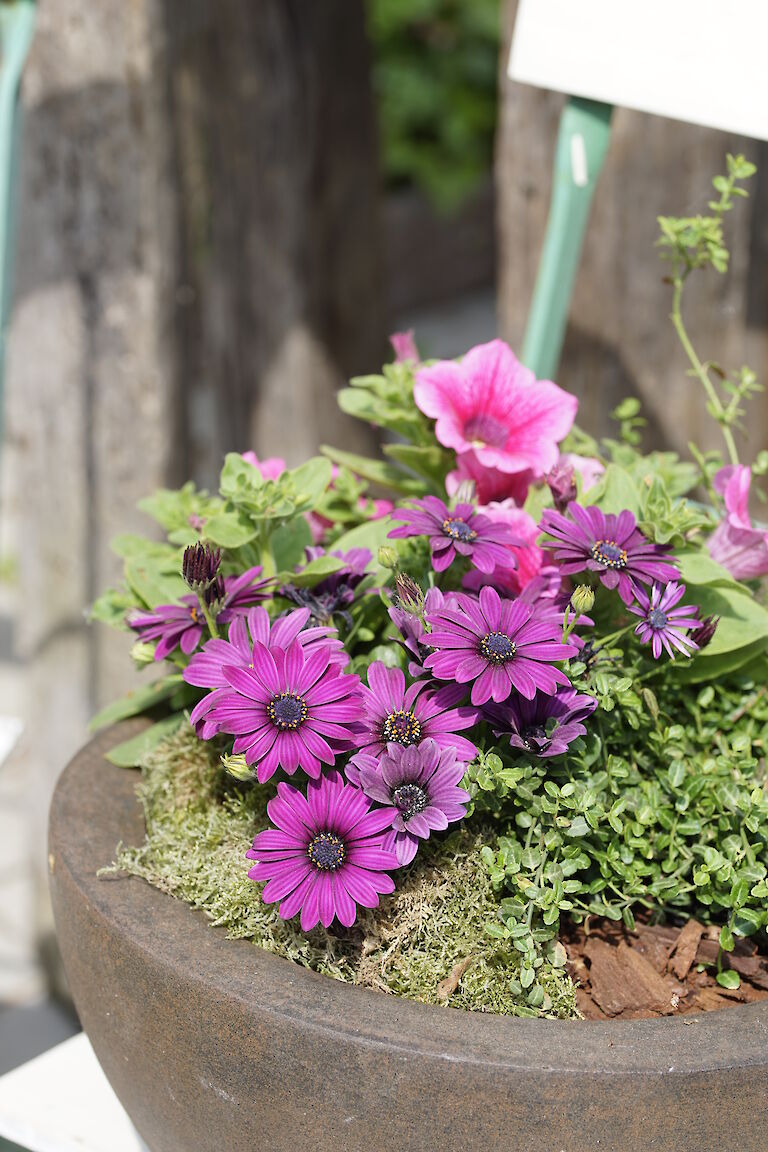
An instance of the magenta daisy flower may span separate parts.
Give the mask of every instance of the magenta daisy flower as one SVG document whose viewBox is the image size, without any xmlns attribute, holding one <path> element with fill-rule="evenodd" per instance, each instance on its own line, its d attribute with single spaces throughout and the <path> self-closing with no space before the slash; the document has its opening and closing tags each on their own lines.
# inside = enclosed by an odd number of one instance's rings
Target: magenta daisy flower
<svg viewBox="0 0 768 1152">
<path fill-rule="evenodd" d="M 477 720 L 476 708 L 456 706 L 466 694 L 466 689 L 458 684 L 445 686 L 432 692 L 423 680 L 406 687 L 405 676 L 399 668 L 389 668 L 379 661 L 369 665 L 367 674 L 368 686 L 361 687 L 364 716 L 364 728 L 358 739 L 361 752 L 379 756 L 393 743 L 405 747 L 418 745 L 430 738 L 441 748 L 452 748 L 460 761 L 469 762 L 477 755 L 477 747 L 457 733 L 474 725 Z"/>
<path fill-rule="evenodd" d="M 327 928 L 335 918 L 347 928 L 354 923 L 358 906 L 377 908 L 380 894 L 392 893 L 395 884 L 387 870 L 399 866 L 394 852 L 387 846 L 392 836 L 383 831 L 391 826 L 391 813 L 384 809 L 370 811 L 370 802 L 360 790 L 344 782 L 339 772 L 333 771 L 308 785 L 306 797 L 297 789 L 285 783 L 278 784 L 278 795 L 268 802 L 267 812 L 275 827 L 258 833 L 246 857 L 258 862 L 248 872 L 253 881 L 267 881 L 261 895 L 266 903 L 280 902 L 279 915 L 288 921 L 299 912 L 301 929 L 307 932 L 320 922 Z"/>
<path fill-rule="evenodd" d="M 640 583 L 666 582 L 678 576 L 677 569 L 665 559 L 667 549 L 652 543 L 637 529 L 634 515 L 626 510 L 617 515 L 604 513 L 595 506 L 584 508 L 573 502 L 567 505 L 571 520 L 549 508 L 543 513 L 541 528 L 556 539 L 543 545 L 553 550 L 563 576 L 588 570 L 600 573 L 601 584 L 610 589 L 617 588 L 624 603 L 629 607 Z"/>
<path fill-rule="evenodd" d="M 676 657 L 673 648 L 687 657 L 700 646 L 687 634 L 689 630 L 698 628 L 701 622 L 697 614 L 699 609 L 694 606 L 677 606 L 685 593 L 685 585 L 673 582 L 665 586 L 655 583 L 652 587 L 649 595 L 642 589 L 637 589 L 637 603 L 629 606 L 629 611 L 642 618 L 634 631 L 643 644 L 651 643 L 654 658 L 659 659 L 663 646 L 672 660 Z"/>
<path fill-rule="evenodd" d="M 521 600 L 502 600 L 493 588 L 485 587 L 480 592 L 478 601 L 461 594 L 458 608 L 446 607 L 430 613 L 426 619 L 431 628 L 430 644 L 437 650 L 424 662 L 437 678 L 465 683 L 472 682 L 471 702 L 479 706 L 491 699 L 498 703 L 507 699 L 514 690 L 531 700 L 537 691 L 552 695 L 559 685 L 570 686 L 565 673 L 550 664 L 575 656 L 578 650 L 572 643 L 562 644 L 562 631 L 553 612 L 537 613 L 534 607 Z"/>
<path fill-rule="evenodd" d="M 280 766 L 289 775 L 301 768 L 312 778 L 320 777 L 322 764 L 332 765 L 338 753 L 349 748 L 354 740 L 355 725 L 362 717 L 358 677 L 341 672 L 334 663 L 331 650 L 325 645 L 308 654 L 297 640 L 286 649 L 268 648 L 258 641 L 252 648 L 253 668 L 223 666 L 223 673 L 233 691 L 221 695 L 208 715 L 219 731 L 235 735 L 234 754 L 245 754 L 246 764 L 256 764 L 259 783 L 268 780 Z"/>
<path fill-rule="evenodd" d="M 212 638 L 192 658 L 182 676 L 188 684 L 212 690 L 195 706 L 190 716 L 190 721 L 202 739 L 210 739 L 218 730 L 218 725 L 208 716 L 223 696 L 231 692 L 231 687 L 224 673 L 225 666 L 246 668 L 253 667 L 253 648 L 255 643 L 286 649 L 296 640 L 300 643 L 305 653 L 309 654 L 321 647 L 329 651 L 331 662 L 341 668 L 347 665 L 349 658 L 341 642 L 332 628 L 306 627 L 310 616 L 309 609 L 296 609 L 272 623 L 264 607 L 254 607 L 248 611 L 247 617 L 237 616 L 230 625 L 227 640 Z"/>
<path fill-rule="evenodd" d="M 514 696 L 501 705 L 489 705 L 483 713 L 497 738 L 507 738 L 511 746 L 541 758 L 548 758 L 564 753 L 573 740 L 587 733 L 582 721 L 595 710 L 598 701 L 587 695 L 577 693 L 573 688 L 565 688 L 550 696 L 537 693 L 532 700 Z"/>
<path fill-rule="evenodd" d="M 139 632 L 142 640 L 148 642 L 157 641 L 154 660 L 163 660 L 178 648 L 187 656 L 196 650 L 208 628 L 197 595 L 189 594 L 181 597 L 179 603 L 159 605 L 149 612 L 134 611 L 127 618 L 127 624 Z M 247 611 L 249 607 L 267 598 L 270 580 L 256 580 L 261 573 L 261 567 L 254 567 L 237 577 L 222 577 L 219 573 L 212 588 L 213 611 L 217 623 L 226 624 L 236 616 Z"/>
<path fill-rule="evenodd" d="M 394 833 L 393 841 L 398 863 L 404 866 L 413 860 L 420 840 L 429 838 L 431 831 L 442 831 L 451 823 L 464 818 L 470 794 L 459 786 L 467 765 L 457 760 L 453 749 L 439 746 L 433 739 L 426 739 L 418 746 L 403 747 L 393 743 L 382 758 L 364 754 L 357 758 L 359 785 L 368 797 L 386 806 Z"/>
<path fill-rule="evenodd" d="M 388 534 L 391 539 L 425 535 L 429 537 L 433 566 L 436 571 L 444 571 L 452 564 L 457 555 L 466 558 L 481 571 L 489 573 L 498 565 L 513 567 L 516 562 L 509 550 L 511 546 L 522 546 L 524 542 L 517 537 L 506 524 L 494 521 L 477 513 L 471 504 L 460 503 L 452 510 L 435 496 L 429 495 L 420 500 L 413 501 L 413 507 L 393 511 L 392 518 L 404 521 L 403 526 L 393 529 Z"/>
<path fill-rule="evenodd" d="M 460 454 L 473 451 L 480 465 L 507 473 L 517 473 L 529 470 L 540 476 L 554 467 L 558 457 L 557 445 L 571 430 L 578 405 L 577 399 L 550 381 L 537 381 L 533 373 L 519 362 L 507 344 L 496 340 L 470 349 L 460 362 L 444 361 L 422 367 L 417 374 L 413 397 L 420 410 L 436 421 L 435 436 L 440 443 Z"/>
</svg>

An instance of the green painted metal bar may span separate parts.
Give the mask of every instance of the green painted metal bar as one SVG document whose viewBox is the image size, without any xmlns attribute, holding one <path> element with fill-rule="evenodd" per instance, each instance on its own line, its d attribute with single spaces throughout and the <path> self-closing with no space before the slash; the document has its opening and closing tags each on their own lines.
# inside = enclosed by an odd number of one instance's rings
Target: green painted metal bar
<svg viewBox="0 0 768 1152">
<path fill-rule="evenodd" d="M 557 371 L 566 329 L 571 296 L 594 191 L 609 143 L 612 105 L 571 97 L 565 107 L 561 117 L 555 155 L 552 196 L 546 233 L 523 346 L 522 361 L 541 378 L 552 378 Z"/>
<path fill-rule="evenodd" d="M 16 222 L 17 161 L 20 149 L 21 125 L 21 109 L 18 97 L 20 80 L 33 35 L 36 8 L 34 0 L 0 0 L 0 441 L 3 429 L 3 394 L 6 336 L 13 292 Z"/>
</svg>

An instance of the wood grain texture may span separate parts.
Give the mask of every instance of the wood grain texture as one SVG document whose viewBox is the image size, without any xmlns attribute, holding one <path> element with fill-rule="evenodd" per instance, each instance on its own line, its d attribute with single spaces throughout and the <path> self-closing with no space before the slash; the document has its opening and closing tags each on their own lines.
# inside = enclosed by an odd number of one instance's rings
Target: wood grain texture
<svg viewBox="0 0 768 1152">
<path fill-rule="evenodd" d="M 658 214 L 692 214 L 705 210 L 712 176 L 724 169 L 725 152 L 745 152 L 766 174 L 751 181 L 751 200 L 738 205 L 727 225 L 733 265 L 727 277 L 709 271 L 692 279 L 685 309 L 691 334 L 702 359 L 715 359 L 731 370 L 748 362 L 764 380 L 768 366 L 768 279 L 765 274 L 768 233 L 768 147 L 713 130 L 617 109 L 608 157 L 597 189 L 572 302 L 569 325 L 558 382 L 580 397 L 580 425 L 602 434 L 610 429 L 608 414 L 621 398 L 634 394 L 642 400 L 650 423 L 649 442 L 683 449 L 692 437 L 705 447 L 719 446 L 719 432 L 707 415 L 696 384 L 686 376 L 686 363 L 668 320 L 671 290 L 660 281 L 666 272 L 655 248 Z M 502 89 L 496 171 L 500 249 L 499 269 L 501 330 L 514 347 L 520 347 L 533 289 L 549 206 L 555 140 L 563 96 L 508 81 L 504 73 L 516 7 L 513 0 L 506 5 L 505 47 L 502 52 Z M 761 397 L 750 408 L 748 444 L 752 450 L 766 447 L 768 399 Z"/>
</svg>

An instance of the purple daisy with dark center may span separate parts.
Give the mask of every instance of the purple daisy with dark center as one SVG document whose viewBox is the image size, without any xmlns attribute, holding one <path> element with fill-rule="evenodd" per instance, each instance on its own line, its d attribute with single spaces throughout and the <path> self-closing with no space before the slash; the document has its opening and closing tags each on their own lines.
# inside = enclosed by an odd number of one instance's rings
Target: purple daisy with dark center
<svg viewBox="0 0 768 1152">
<path fill-rule="evenodd" d="M 179 603 L 159 605 L 149 612 L 134 611 L 127 618 L 127 623 L 139 633 L 142 640 L 148 642 L 157 641 L 154 659 L 159 662 L 178 648 L 186 655 L 192 655 L 209 629 L 197 595 L 189 594 L 181 597 Z M 217 624 L 227 624 L 237 616 L 247 612 L 250 607 L 269 597 L 270 580 L 257 580 L 262 571 L 261 566 L 251 568 L 238 577 L 223 577 L 218 573 L 206 593 L 206 599 Z M 212 589 L 215 595 L 208 595 Z"/>
<path fill-rule="evenodd" d="M 562 642 L 562 632 L 552 611 L 538 614 L 533 606 L 520 600 L 502 600 L 492 587 L 481 589 L 478 601 L 460 594 L 457 607 L 445 607 L 427 614 L 426 619 L 431 628 L 430 643 L 437 650 L 424 662 L 437 678 L 456 681 L 461 684 L 473 681 L 471 700 L 474 705 L 482 705 L 492 698 L 497 704 L 507 699 L 513 690 L 530 699 L 539 691 L 553 696 L 559 685 L 570 686 L 564 671 L 550 666 L 577 654 L 576 645 Z"/>
<path fill-rule="evenodd" d="M 279 915 L 287 921 L 300 912 L 301 930 L 308 931 L 320 922 L 328 928 L 335 918 L 347 928 L 354 923 L 358 906 L 377 908 L 380 895 L 394 891 L 394 882 L 387 871 L 398 866 L 397 857 L 391 847 L 391 815 L 385 808 L 372 811 L 370 802 L 361 790 L 345 783 L 339 773 L 334 771 L 308 784 L 307 795 L 284 782 L 277 785 L 278 795 L 269 801 L 266 810 L 275 827 L 257 834 L 246 857 L 257 862 L 248 873 L 253 881 L 267 881 L 261 895 L 266 903 L 280 902 Z"/>
<path fill-rule="evenodd" d="M 457 759 L 453 749 L 439 746 L 433 739 L 426 739 L 418 747 L 390 744 L 386 753 L 380 758 L 365 753 L 356 758 L 359 785 L 368 797 L 386 806 L 394 833 L 393 841 L 398 863 L 403 866 L 413 861 L 420 839 L 427 839 L 432 831 L 442 831 L 451 823 L 463 819 L 470 798 L 469 793 L 458 786 L 467 766 Z"/>
<path fill-rule="evenodd" d="M 515 567 L 515 559 L 508 549 L 512 545 L 524 546 L 522 542 L 506 524 L 494 521 L 476 512 L 474 506 L 468 503 L 460 503 L 452 510 L 435 496 L 429 495 L 413 502 L 413 507 L 395 510 L 391 518 L 403 521 L 403 525 L 390 531 L 388 535 L 392 538 L 402 538 L 425 535 L 429 537 L 433 568 L 438 572 L 446 570 L 458 556 L 468 559 L 475 568 L 489 574 L 498 566 Z"/>
<path fill-rule="evenodd" d="M 474 725 L 477 720 L 477 709 L 470 707 L 456 707 L 466 694 L 466 689 L 460 684 L 443 686 L 436 691 L 430 690 L 424 681 L 414 683 L 407 688 L 403 672 L 398 668 L 389 668 L 379 661 L 369 665 L 367 674 L 368 686 L 360 687 L 364 712 L 364 728 L 358 739 L 361 752 L 379 756 L 384 753 L 388 745 L 417 746 L 430 738 L 441 748 L 452 748 L 457 759 L 468 763 L 477 755 L 477 746 L 457 733 Z"/>
<path fill-rule="evenodd" d="M 571 519 L 549 508 L 542 514 L 541 529 L 556 539 L 542 545 L 551 549 L 563 575 L 589 570 L 599 573 L 602 584 L 609 589 L 617 589 L 627 607 L 632 603 L 639 584 L 651 584 L 655 581 L 665 582 L 676 579 L 679 573 L 665 558 L 667 549 L 652 543 L 637 529 L 634 515 L 626 510 L 617 515 L 604 513 L 595 506 L 584 508 L 573 502 L 567 506 Z"/>
<path fill-rule="evenodd" d="M 291 775 L 300 767 L 312 778 L 320 777 L 322 764 L 332 765 L 338 753 L 349 749 L 362 714 L 358 677 L 341 672 L 327 645 L 307 654 L 297 640 L 285 650 L 256 642 L 252 650 L 253 668 L 223 666 L 223 673 L 232 690 L 221 695 L 208 715 L 219 731 L 235 735 L 234 754 L 244 754 L 248 765 L 256 765 L 258 782 L 266 782 L 279 768 Z"/>
<path fill-rule="evenodd" d="M 255 607 L 248 610 L 247 616 L 238 616 L 230 623 L 227 640 L 214 638 L 205 643 L 201 651 L 194 654 L 182 676 L 188 684 L 212 690 L 195 706 L 190 716 L 190 721 L 202 739 L 210 739 L 219 730 L 217 722 L 210 719 L 210 713 L 223 696 L 232 691 L 224 672 L 225 667 L 253 667 L 253 648 L 255 643 L 286 649 L 297 640 L 307 655 L 321 647 L 328 651 L 332 663 L 344 668 L 350 659 L 332 628 L 307 627 L 310 615 L 309 609 L 297 609 L 272 622 L 264 607 Z"/>
<path fill-rule="evenodd" d="M 497 738 L 507 738 L 511 746 L 541 758 L 548 758 L 564 753 L 576 737 L 586 735 L 586 729 L 583 722 L 596 708 L 597 700 L 585 694 L 580 694 L 571 688 L 562 688 L 553 696 L 537 693 L 532 700 L 521 697 L 512 697 L 502 705 L 488 705 L 484 711 L 484 715 Z"/>
<path fill-rule="evenodd" d="M 688 632 L 701 626 L 697 606 L 678 606 L 686 590 L 684 584 L 673 582 L 665 586 L 654 584 L 649 595 L 642 589 L 637 590 L 637 603 L 630 605 L 629 611 L 642 618 L 634 631 L 643 644 L 651 643 L 654 658 L 659 659 L 663 648 L 673 660 L 676 650 L 689 657 L 699 646 Z"/>
<path fill-rule="evenodd" d="M 352 627 L 352 618 L 348 610 L 358 595 L 358 587 L 370 573 L 368 569 L 372 561 L 372 553 L 366 549 L 352 549 L 347 552 L 336 551 L 328 553 L 320 546 L 306 548 L 308 563 L 327 554 L 343 562 L 343 566 L 320 581 L 311 588 L 305 588 L 292 584 L 287 584 L 280 589 L 281 595 L 299 605 L 308 608 L 315 623 L 331 625 L 335 616 L 339 616 L 348 627 Z M 301 566 L 296 571 L 303 571 Z"/>
</svg>

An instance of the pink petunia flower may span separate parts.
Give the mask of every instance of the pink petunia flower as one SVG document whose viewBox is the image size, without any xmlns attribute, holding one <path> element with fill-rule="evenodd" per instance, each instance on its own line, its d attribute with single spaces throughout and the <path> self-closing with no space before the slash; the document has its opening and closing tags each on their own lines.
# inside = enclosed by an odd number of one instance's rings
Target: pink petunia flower
<svg viewBox="0 0 768 1152">
<path fill-rule="evenodd" d="M 605 472 L 605 467 L 597 458 L 581 456 L 573 453 L 565 453 L 560 456 L 559 461 L 562 465 L 573 468 L 580 476 L 582 483 L 582 491 L 587 492 Z"/>
<path fill-rule="evenodd" d="M 726 516 L 708 540 L 708 548 L 712 558 L 728 570 L 735 579 L 744 580 L 756 578 L 768 574 L 768 532 L 753 527 L 748 510 L 749 491 L 751 482 L 751 468 L 741 465 L 729 465 L 719 470 L 714 478 L 714 488 L 725 498 Z"/>
<path fill-rule="evenodd" d="M 440 443 L 458 453 L 473 451 L 480 465 L 508 473 L 516 473 L 528 470 L 539 476 L 552 469 L 558 457 L 558 444 L 571 429 L 578 405 L 577 399 L 549 381 L 537 381 L 533 373 L 519 362 L 507 344 L 498 340 L 471 349 L 460 363 L 444 360 L 417 372 L 414 395 L 417 406 L 428 416 L 436 420 L 436 436 Z"/>
<path fill-rule="evenodd" d="M 260 471 L 263 480 L 277 480 L 286 469 L 286 462 L 283 458 L 275 457 L 270 457 L 260 460 L 255 453 L 251 451 L 242 453 L 242 458 Z"/>
<path fill-rule="evenodd" d="M 530 470 L 513 473 L 503 472 L 497 469 L 484 466 L 479 460 L 475 451 L 469 451 L 457 455 L 457 468 L 446 476 L 446 489 L 449 496 L 454 497 L 462 483 L 469 481 L 474 483 L 477 502 L 481 505 L 512 500 L 516 505 L 521 505 L 525 502 L 530 484 L 535 477 Z"/>
</svg>

